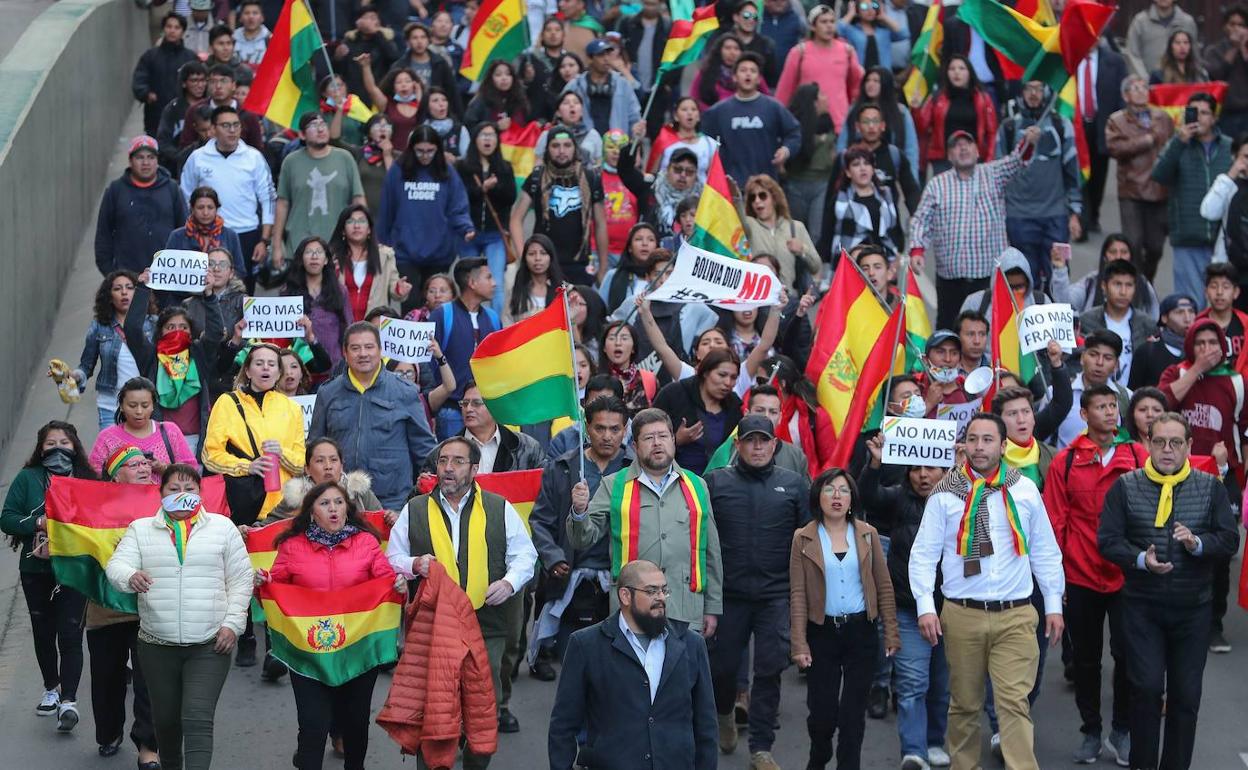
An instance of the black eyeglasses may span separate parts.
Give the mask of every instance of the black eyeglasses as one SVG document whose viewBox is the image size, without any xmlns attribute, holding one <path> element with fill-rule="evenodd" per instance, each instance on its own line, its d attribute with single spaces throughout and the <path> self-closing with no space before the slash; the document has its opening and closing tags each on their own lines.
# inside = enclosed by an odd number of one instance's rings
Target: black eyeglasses
<svg viewBox="0 0 1248 770">
<path fill-rule="evenodd" d="M 624 586 L 625 589 L 636 592 L 640 591 L 652 599 L 657 598 L 666 598 L 670 597 L 672 592 L 668 586 L 663 586 L 659 587 L 653 586 L 640 587 L 632 586 Z"/>
</svg>

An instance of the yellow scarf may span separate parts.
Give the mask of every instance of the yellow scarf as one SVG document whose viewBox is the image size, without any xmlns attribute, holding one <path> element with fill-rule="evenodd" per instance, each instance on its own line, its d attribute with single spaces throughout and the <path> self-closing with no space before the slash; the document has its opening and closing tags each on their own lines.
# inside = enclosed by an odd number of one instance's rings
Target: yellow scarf
<svg viewBox="0 0 1248 770">
<path fill-rule="evenodd" d="M 428 495 L 427 508 L 428 525 L 435 559 L 445 567 L 451 579 L 464 588 L 475 610 L 483 606 L 488 582 L 488 547 L 485 534 L 486 518 L 482 503 L 482 492 L 479 486 L 474 486 L 472 507 L 469 513 L 467 553 L 467 583 L 461 581 L 458 557 L 444 517 L 434 498 L 435 492 Z"/>
<path fill-rule="evenodd" d="M 1033 437 L 1029 446 L 1018 445 L 1012 440 L 1007 438 L 1004 460 L 1009 467 L 1019 471 L 1023 475 L 1029 478 L 1038 486 L 1042 485 L 1043 480 L 1040 474 L 1040 451 L 1039 442 Z"/>
<path fill-rule="evenodd" d="M 1175 486 L 1187 479 L 1191 472 L 1190 461 L 1186 460 L 1181 468 L 1175 473 L 1171 475 L 1164 475 L 1155 469 L 1151 457 L 1146 462 L 1143 469 L 1147 477 L 1153 482 L 1159 484 L 1161 488 L 1154 526 L 1158 528 L 1164 527 L 1172 515 L 1173 501 L 1173 494 Z"/>
</svg>

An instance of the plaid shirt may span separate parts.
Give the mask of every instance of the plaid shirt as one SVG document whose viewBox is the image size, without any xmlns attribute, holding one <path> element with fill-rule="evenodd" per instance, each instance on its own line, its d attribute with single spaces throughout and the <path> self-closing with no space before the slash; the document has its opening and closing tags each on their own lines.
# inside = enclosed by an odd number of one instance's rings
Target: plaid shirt
<svg viewBox="0 0 1248 770">
<path fill-rule="evenodd" d="M 938 277 L 945 279 L 980 279 L 990 275 L 996 261 L 1007 246 L 1005 187 L 1024 165 L 1018 150 L 998 160 L 977 164 L 971 177 L 965 180 L 953 169 L 932 177 L 923 193 L 912 223 L 912 251 L 918 251 L 934 259 Z"/>
</svg>

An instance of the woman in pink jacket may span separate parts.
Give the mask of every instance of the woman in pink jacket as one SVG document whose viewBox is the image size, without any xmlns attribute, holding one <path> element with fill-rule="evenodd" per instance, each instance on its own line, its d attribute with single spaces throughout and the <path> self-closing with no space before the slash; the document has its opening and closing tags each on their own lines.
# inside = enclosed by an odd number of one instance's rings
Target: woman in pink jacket
<svg viewBox="0 0 1248 770">
<path fill-rule="evenodd" d="M 852 102 L 856 99 L 865 72 L 853 47 L 836 36 L 837 17 L 832 7 L 820 4 L 811 9 L 808 15 L 810 39 L 789 50 L 776 90 L 775 98 L 783 104 L 789 104 L 795 90 L 801 85 L 813 82 L 818 83 L 820 92 L 827 97 L 828 109 L 837 131 L 841 131 Z"/>
<path fill-rule="evenodd" d="M 275 582 L 292 584 L 320 591 L 340 590 L 379 577 L 396 579 L 396 589 L 402 590 L 403 579 L 395 575 L 380 546 L 378 533 L 361 517 L 344 486 L 337 480 L 316 485 L 305 497 L 301 509 L 288 531 L 279 537 L 276 557 L 271 571 L 258 570 L 256 577 L 257 583 Z M 302 770 L 321 770 L 325 744 L 332 723 L 342 734 L 346 770 L 362 770 L 366 754 L 371 700 L 378 669 L 373 669 L 339 686 L 331 687 L 291 671 L 291 681 L 297 707 L 299 730 L 294 765 Z"/>
</svg>

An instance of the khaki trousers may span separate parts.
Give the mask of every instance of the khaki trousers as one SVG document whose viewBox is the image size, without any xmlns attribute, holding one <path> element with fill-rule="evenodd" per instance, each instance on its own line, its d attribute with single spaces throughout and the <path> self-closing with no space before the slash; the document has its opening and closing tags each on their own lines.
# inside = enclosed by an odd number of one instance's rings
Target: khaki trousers
<svg viewBox="0 0 1248 770">
<path fill-rule="evenodd" d="M 998 612 L 969 609 L 946 600 L 940 616 L 949 671 L 950 698 L 947 743 L 952 762 L 950 770 L 977 770 L 981 752 L 981 725 L 986 679 L 991 678 L 1000 727 L 1001 745 L 1006 767 L 1016 770 L 1040 770 L 1034 755 L 1034 733 L 1027 697 L 1034 684 L 1038 665 L 1039 651 L 1036 640 L 1037 613 L 1031 605 Z"/>
</svg>

